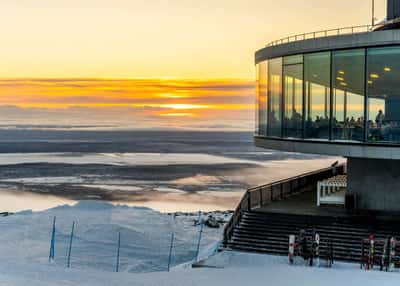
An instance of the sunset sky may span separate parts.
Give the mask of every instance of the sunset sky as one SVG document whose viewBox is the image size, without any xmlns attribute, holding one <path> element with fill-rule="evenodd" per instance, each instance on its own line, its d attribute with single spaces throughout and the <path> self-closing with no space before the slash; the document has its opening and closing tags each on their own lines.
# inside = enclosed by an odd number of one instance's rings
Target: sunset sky
<svg viewBox="0 0 400 286">
<path fill-rule="evenodd" d="M 254 52 L 270 41 L 289 35 L 323 29 L 366 24 L 370 23 L 370 1 L 364 0 L 306 1 L 284 0 L 205 0 L 201 1 L 181 0 L 150 0 L 146 1 L 130 0 L 3 0 L 0 4 L 1 42 L 2 66 L 0 73 L 0 126 L 18 124 L 99 125 L 126 128 L 169 128 L 228 129 L 249 130 L 253 127 L 254 79 Z M 385 0 L 376 0 L 378 19 L 384 16 Z"/>
</svg>

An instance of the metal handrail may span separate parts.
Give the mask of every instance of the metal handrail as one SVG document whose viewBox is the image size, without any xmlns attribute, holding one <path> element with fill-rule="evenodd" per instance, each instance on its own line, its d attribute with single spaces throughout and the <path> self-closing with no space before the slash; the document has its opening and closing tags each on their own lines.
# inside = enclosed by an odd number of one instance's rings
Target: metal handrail
<svg viewBox="0 0 400 286">
<path fill-rule="evenodd" d="M 349 34 L 353 34 L 363 32 L 373 32 L 375 27 L 381 26 L 381 23 L 376 25 L 361 25 L 357 26 L 345 27 L 333 29 L 322 30 L 311 32 L 301 34 L 293 35 L 273 41 L 267 44 L 267 47 L 270 47 L 283 44 L 310 39 L 322 38 L 324 37 L 340 35 Z"/>
<path fill-rule="evenodd" d="M 248 189 L 243 196 L 231 217 L 231 218 L 224 228 L 224 241 L 225 247 L 232 236 L 234 229 L 240 222 L 243 212 L 252 210 L 255 207 L 260 207 L 277 199 L 283 199 L 285 195 L 290 195 L 295 191 L 304 187 L 309 184 L 318 182 L 318 180 L 325 179 L 339 173 L 344 173 L 344 164 L 340 165 L 326 168 L 315 171 L 304 173 L 300 175 L 277 181 L 264 185 Z M 277 188 L 279 192 L 273 192 Z M 259 196 L 255 196 L 256 193 Z"/>
</svg>

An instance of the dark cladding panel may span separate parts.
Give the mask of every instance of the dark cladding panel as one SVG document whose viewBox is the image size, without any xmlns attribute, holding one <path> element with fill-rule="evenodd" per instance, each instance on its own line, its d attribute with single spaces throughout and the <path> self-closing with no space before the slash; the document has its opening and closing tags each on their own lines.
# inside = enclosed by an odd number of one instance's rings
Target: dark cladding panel
<svg viewBox="0 0 400 286">
<path fill-rule="evenodd" d="M 390 20 L 400 17 L 400 0 L 388 0 L 387 5 L 387 19 Z"/>
</svg>

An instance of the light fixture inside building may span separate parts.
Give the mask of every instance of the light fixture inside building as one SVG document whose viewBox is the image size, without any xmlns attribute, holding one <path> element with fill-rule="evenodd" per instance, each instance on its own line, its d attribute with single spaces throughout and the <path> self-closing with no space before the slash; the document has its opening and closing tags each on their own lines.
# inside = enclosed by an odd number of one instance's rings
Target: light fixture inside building
<svg viewBox="0 0 400 286">
<path fill-rule="evenodd" d="M 379 75 L 375 73 L 372 73 L 371 72 L 370 77 L 375 79 L 379 78 Z"/>
</svg>

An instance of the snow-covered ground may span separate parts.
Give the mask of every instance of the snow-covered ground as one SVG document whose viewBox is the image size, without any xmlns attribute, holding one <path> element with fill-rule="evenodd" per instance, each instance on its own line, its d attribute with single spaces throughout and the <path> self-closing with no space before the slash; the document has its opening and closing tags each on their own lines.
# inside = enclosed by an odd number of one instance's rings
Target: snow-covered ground
<svg viewBox="0 0 400 286">
<path fill-rule="evenodd" d="M 196 269 L 179 267 L 170 272 L 158 272 L 138 274 L 126 273 L 115 273 L 93 270 L 69 269 L 41 264 L 28 263 L 21 261 L 0 259 L 0 285 L 44 285 L 90 285 L 102 286 L 115 285 L 160 286 L 227 286 L 260 285 L 289 286 L 297 285 L 314 286 L 358 285 L 363 286 L 392 286 L 399 285 L 400 274 L 375 271 L 367 272 L 359 269 L 358 265 L 335 263 L 333 268 L 312 268 L 304 266 L 289 266 L 286 262 L 286 258 L 263 255 L 229 252 L 218 254 L 216 260 L 220 268 L 204 268 Z"/>
<path fill-rule="evenodd" d="M 116 262 L 117 244 L 118 233 L 121 232 L 120 268 L 121 272 L 139 272 L 162 271 L 167 268 L 171 234 L 174 230 L 175 237 L 172 261 L 172 265 L 187 262 L 195 258 L 200 227 L 194 223 L 198 218 L 198 214 L 192 213 L 185 214 L 179 213 L 174 220 L 174 215 L 160 213 L 150 209 L 138 207 L 132 207 L 92 201 L 82 201 L 75 205 L 64 205 L 45 211 L 38 212 L 26 211 L 0 218 L 0 258 L 11 261 L 15 260 L 48 267 L 48 262 L 51 228 L 54 215 L 56 217 L 55 256 L 54 267 L 66 268 L 69 238 L 73 221 L 75 222 L 75 235 L 73 241 L 71 260 L 72 269 L 114 271 Z M 200 250 L 207 249 L 216 244 L 221 238 L 222 229 L 205 228 L 202 236 Z M 220 213 L 219 218 L 229 219 L 229 213 Z"/>
<path fill-rule="evenodd" d="M 360 270 L 358 264 L 335 263 L 332 268 L 325 268 L 323 260 L 320 267 L 307 267 L 299 259 L 294 266 L 288 266 L 286 257 L 281 257 L 233 252 L 218 253 L 208 258 L 205 263 L 209 268 L 190 268 L 195 255 L 200 227 L 194 224 L 198 217 L 195 213 L 178 213 L 175 219 L 173 215 L 160 213 L 150 209 L 124 206 L 117 206 L 102 202 L 84 201 L 72 206 L 66 205 L 39 212 L 26 211 L 0 218 L 0 285 L 111 285 L 176 286 L 180 285 L 203 286 L 269 285 L 280 286 L 304 285 L 308 286 L 359 285 L 365 286 L 372 285 L 397 285 L 400 280 L 400 273 L 391 273 Z M 201 241 L 200 258 L 204 258 L 213 252 L 222 235 L 222 228 L 214 229 L 205 227 Z M 55 261 L 49 264 L 48 259 L 52 220 L 56 215 Z M 75 234 L 72 246 L 71 268 L 66 267 L 67 248 L 72 221 L 76 222 Z M 170 272 L 166 272 L 171 232 L 174 230 L 176 239 L 173 254 L 173 267 Z M 121 261 L 120 272 L 116 273 L 115 269 L 118 231 L 121 233 Z M 227 220 L 230 214 L 216 213 L 219 218 Z"/>
</svg>

